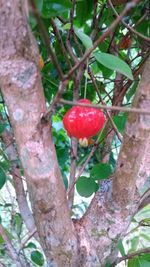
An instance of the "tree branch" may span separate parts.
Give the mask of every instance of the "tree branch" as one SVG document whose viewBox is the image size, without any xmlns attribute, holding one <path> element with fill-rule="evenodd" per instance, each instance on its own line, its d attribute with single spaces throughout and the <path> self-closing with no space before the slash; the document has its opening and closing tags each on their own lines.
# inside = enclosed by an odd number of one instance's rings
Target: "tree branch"
<svg viewBox="0 0 150 267">
<path fill-rule="evenodd" d="M 120 257 L 116 260 L 114 264 L 111 265 L 111 267 L 114 267 L 121 262 L 127 260 L 131 259 L 142 254 L 148 253 L 149 255 L 150 251 L 150 247 L 148 247 L 146 248 L 137 250 L 136 252 L 130 253 L 122 257 Z"/>
<path fill-rule="evenodd" d="M 0 223 L 0 234 L 5 242 L 6 248 L 6 250 L 9 256 L 15 264 L 18 267 L 25 267 L 22 263 L 15 249 L 12 244 L 10 239 L 9 239 L 8 235 L 6 235 L 5 231 L 2 225 Z"/>
<path fill-rule="evenodd" d="M 119 103 L 122 103 L 124 97 L 127 91 L 132 84 L 133 82 L 134 81 L 128 80 L 121 89 L 121 91 L 118 96 L 116 100 L 115 100 L 113 104 L 116 105 Z M 133 76 L 135 80 L 142 72 L 143 68 L 143 67 L 148 58 L 150 54 L 150 50 L 145 54 L 147 55 L 144 55 L 140 63 L 139 62 L 138 69 L 137 67 L 134 71 L 133 69 Z"/>
<path fill-rule="evenodd" d="M 71 138 L 71 158 L 70 171 L 69 184 L 69 188 L 70 194 L 68 196 L 69 206 L 71 210 L 73 204 L 74 198 L 74 190 L 71 190 L 70 192 L 71 187 L 73 189 L 75 181 L 76 169 L 77 151 L 78 144 L 78 140 L 75 138 Z M 79 90 L 83 73 L 83 68 L 80 68 L 77 73 L 77 75 L 75 79 L 74 85 L 73 98 L 76 102 L 77 101 L 79 97 Z"/>
<path fill-rule="evenodd" d="M 20 176 L 20 171 L 18 168 L 14 167 L 13 169 L 12 167 L 11 174 L 12 174 L 14 183 L 17 200 L 18 206 L 19 204 L 19 209 L 23 220 L 29 232 L 30 230 L 31 234 L 34 230 L 35 233 L 36 231 L 36 228 L 32 212 L 31 211 L 29 208 L 28 202 L 27 201 L 25 192 L 21 175 Z M 37 234 L 37 232 L 36 235 L 34 237 L 38 240 L 39 238 Z"/>
<path fill-rule="evenodd" d="M 86 213 L 77 225 L 78 226 L 81 237 L 84 236 L 84 241 L 80 238 L 81 245 L 87 244 L 88 250 L 96 260 L 98 257 L 101 266 L 105 266 L 106 261 L 116 262 L 115 261 L 117 254 L 116 246 L 117 240 L 125 235 L 131 220 L 138 208 L 138 202 L 140 198 L 136 191 L 136 181 L 138 174 L 139 168 L 150 133 L 150 129 L 149 116 L 138 113 L 130 113 L 127 122 L 122 147 L 119 156 L 116 171 L 112 180 L 107 185 L 104 191 L 102 186 L 93 199 Z M 135 97 L 133 104 L 134 108 L 148 109 L 150 105 L 150 85 L 149 81 L 150 63 L 150 58 L 149 58 L 143 72 L 142 79 Z M 111 258 L 105 256 L 111 254 Z M 88 229 L 88 232 L 85 230 Z"/>
<path fill-rule="evenodd" d="M 60 82 L 60 84 L 56 94 L 54 97 L 52 102 L 49 108 L 46 112 L 42 114 L 42 118 L 46 121 L 49 122 L 49 120 L 51 117 L 51 116 L 55 109 L 56 105 L 58 105 L 58 104 L 63 93 L 68 83 L 68 80 L 63 80 L 65 81 Z M 39 121 L 40 123 L 41 121 L 41 117 Z"/>
<path fill-rule="evenodd" d="M 13 134 L 6 129 L 5 130 L 2 134 L 2 139 L 6 147 L 5 152 L 8 158 L 12 163 L 13 161 L 13 165 L 10 171 L 11 175 L 12 175 L 15 187 L 15 191 L 20 212 L 23 220 L 28 230 L 31 232 L 36 228 L 35 225 L 33 216 L 29 208 L 25 193 L 22 178 L 20 172 L 20 170 L 16 163 L 18 159 L 17 151 L 16 150 L 14 146 L 14 138 Z M 1 123 L 3 120 L 1 117 L 0 119 Z"/>
<path fill-rule="evenodd" d="M 24 11 L 21 7 L 22 0 L 13 0 L 9 0 L 10 6 L 5 0 L 1 0 L 0 19 L 0 33 L 1 37 L 0 48 L 0 80 L 2 93 L 7 106 L 16 141 L 19 156 L 21 160 L 27 182 L 30 199 L 37 229 L 43 249 L 49 261 L 53 261 L 53 265 L 62 266 L 62 257 L 63 259 L 64 266 L 68 267 L 68 262 L 75 261 L 77 253 L 76 235 L 74 229 L 70 216 L 66 197 L 66 193 L 61 175 L 51 134 L 50 123 L 46 121 L 41 120 L 42 115 L 46 112 L 46 106 L 37 59 L 39 56 L 36 44 L 29 29 Z"/>
<path fill-rule="evenodd" d="M 74 106 L 79 106 L 95 108 L 100 109 L 116 111 L 125 112 L 141 114 L 150 115 L 150 111 L 149 108 L 145 109 L 140 108 L 136 108 L 132 107 L 130 108 L 115 106 L 108 106 L 100 104 L 95 105 L 93 104 L 89 104 L 81 103 L 74 101 L 70 101 L 62 99 L 60 99 L 59 102 L 63 104 L 66 104 Z"/>
<path fill-rule="evenodd" d="M 5 265 L 3 265 L 5 264 L 0 261 L 0 267 L 8 267 Z"/>
<path fill-rule="evenodd" d="M 144 152 L 144 156 L 141 162 L 140 168 L 139 170 L 138 177 L 136 183 L 137 188 L 141 196 L 139 204 L 139 210 L 148 204 L 150 204 L 150 190 L 148 182 L 148 178 L 150 175 L 150 141 L 150 137 L 149 135 L 149 139 L 147 143 L 147 146 Z"/>
<path fill-rule="evenodd" d="M 122 23 L 128 30 L 136 35 L 142 39 L 148 42 L 150 42 L 150 38 L 138 32 L 132 27 L 129 25 L 123 20 L 121 20 Z M 120 16 L 117 12 L 112 3 L 111 0 L 108 0 L 109 4 L 113 11 L 117 18 L 118 17 L 119 19 Z"/>
<path fill-rule="evenodd" d="M 113 121 L 113 120 L 108 110 L 106 110 L 106 114 L 109 119 L 111 125 L 119 140 L 122 142 L 122 136 L 119 132 L 114 122 Z M 91 80 L 96 91 L 102 104 L 105 105 L 105 103 L 102 98 L 99 92 L 96 82 L 92 73 L 90 69 L 89 68 L 89 72 L 88 72 L 90 76 Z"/>
<path fill-rule="evenodd" d="M 36 19 L 39 26 L 40 31 L 46 46 L 46 48 L 54 65 L 56 68 L 61 80 L 63 80 L 64 76 L 63 77 L 63 73 L 56 56 L 53 51 L 52 46 L 51 48 L 49 37 L 46 30 L 43 22 L 41 18 L 38 10 L 36 6 L 35 0 L 30 0 L 33 13 L 34 14 Z"/>
<path fill-rule="evenodd" d="M 53 28 L 54 33 L 57 39 L 62 52 L 64 56 L 64 60 L 65 59 L 67 63 L 70 68 L 72 67 L 69 59 L 68 56 L 65 46 L 62 40 L 61 36 L 57 27 L 54 19 L 52 18 L 51 17 L 50 21 Z"/>
<path fill-rule="evenodd" d="M 74 181 L 68 190 L 68 198 L 70 197 L 71 193 L 74 188 L 75 184 L 76 183 L 78 179 L 82 174 L 85 169 L 85 168 L 94 154 L 97 149 L 99 144 L 100 144 L 100 136 L 102 135 L 98 136 L 94 144 L 94 145 L 91 150 L 88 156 L 85 161 L 82 165 L 83 166 L 80 166 L 78 173 L 74 179 Z M 109 131 L 108 134 L 110 133 Z"/>
<path fill-rule="evenodd" d="M 125 205 L 129 200 L 133 202 L 134 192 L 133 187 L 135 187 L 135 183 L 137 176 L 136 174 L 140 165 L 141 159 L 142 161 L 141 155 L 144 156 L 144 152 L 146 147 L 146 143 L 149 138 L 149 117 L 141 113 L 130 113 L 128 119 L 126 127 L 126 132 L 124 138 L 122 149 L 118 161 L 117 168 L 114 180 L 113 189 L 113 193 L 114 201 L 120 205 Z M 138 89 L 138 92 L 134 98 L 133 107 L 138 107 L 148 109 L 150 105 L 150 86 L 149 82 L 148 77 L 150 70 L 150 58 L 149 58 L 144 69 L 141 82 Z M 130 149 L 132 146 L 132 154 Z M 120 181 L 120 176 L 121 177 L 121 184 Z"/>
<path fill-rule="evenodd" d="M 23 241 L 22 239 L 21 246 L 19 249 L 19 254 L 20 252 L 23 248 L 24 248 L 27 243 L 36 233 L 36 229 L 35 228 L 32 232 L 28 233 L 28 236 L 27 234 L 26 239 L 25 237 Z"/>
<path fill-rule="evenodd" d="M 75 71 L 75 70 L 79 68 L 80 65 L 86 61 L 86 60 L 99 44 L 106 39 L 119 23 L 126 14 L 140 1 L 138 0 L 133 0 L 132 2 L 128 3 L 123 11 L 120 15 L 120 16 L 116 18 L 116 19 L 111 25 L 94 43 L 92 47 L 87 50 L 86 51 L 82 58 L 80 59 L 78 63 L 76 63 L 74 67 L 68 72 L 67 76 L 65 76 L 66 79 L 70 78 Z"/>
</svg>

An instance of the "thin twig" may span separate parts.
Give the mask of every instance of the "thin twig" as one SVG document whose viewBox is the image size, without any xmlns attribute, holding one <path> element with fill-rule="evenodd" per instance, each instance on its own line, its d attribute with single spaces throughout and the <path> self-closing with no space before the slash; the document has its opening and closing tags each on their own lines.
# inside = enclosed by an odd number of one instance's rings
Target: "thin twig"
<svg viewBox="0 0 150 267">
<path fill-rule="evenodd" d="M 0 261 L 0 267 L 7 267 L 5 264 Z"/>
<path fill-rule="evenodd" d="M 93 14 L 93 19 L 92 24 L 92 28 L 95 28 L 95 26 L 97 22 L 97 12 L 98 0 L 94 0 L 94 6 L 93 11 L 94 9 Z"/>
<path fill-rule="evenodd" d="M 150 253 L 150 247 L 148 247 L 146 248 L 137 250 L 137 251 L 126 255 L 118 258 L 115 262 L 115 263 L 112 264 L 111 267 L 114 267 L 119 263 L 126 260 L 131 259 L 142 254 L 149 253 Z"/>
<path fill-rule="evenodd" d="M 63 104 L 66 104 L 76 106 L 80 106 L 92 108 L 102 109 L 107 110 L 111 110 L 123 112 L 129 112 L 141 114 L 150 115 L 150 110 L 148 110 L 137 108 L 130 108 L 115 106 L 108 106 L 99 104 L 95 105 L 93 104 L 89 104 L 81 103 L 73 101 L 69 101 L 62 99 L 60 99 L 59 102 Z"/>
<path fill-rule="evenodd" d="M 143 208 L 143 207 L 149 204 L 150 204 L 150 188 L 148 188 L 141 197 L 139 203 L 138 211 L 139 210 Z"/>
<path fill-rule="evenodd" d="M 65 24 L 69 22 L 69 20 L 65 20 L 63 17 L 57 16 L 58 20 L 63 24 L 65 25 Z"/>
<path fill-rule="evenodd" d="M 91 32 L 90 36 L 93 41 L 95 41 L 95 38 L 99 29 L 99 25 L 100 19 L 104 16 L 102 16 L 106 6 L 106 4 L 105 2 L 102 6 L 102 7 L 98 16 L 96 19 L 93 17 L 95 21 L 94 21 L 92 26 L 93 28 L 92 32 Z"/>
<path fill-rule="evenodd" d="M 69 17 L 70 25 L 71 25 L 69 30 L 67 39 L 70 40 L 74 31 L 73 26 L 74 14 L 75 10 L 76 0 L 72 0 L 72 7 L 70 11 L 70 19 Z"/>
<path fill-rule="evenodd" d="M 124 236 L 125 237 L 131 234 L 139 229 L 139 227 L 142 227 L 140 226 L 145 227 L 150 227 L 150 225 L 145 223 L 143 219 L 142 221 L 138 222 L 138 225 L 126 233 Z"/>
<path fill-rule="evenodd" d="M 68 199 L 74 187 L 76 182 L 83 172 L 85 168 L 94 154 L 94 153 L 97 149 L 99 145 L 103 140 L 103 138 L 100 143 L 100 136 L 102 135 L 98 136 L 94 144 L 94 145 L 91 150 L 87 158 L 83 164 L 80 168 L 77 176 L 75 177 L 74 182 L 70 188 L 69 187 L 68 194 Z M 107 135 L 111 132 L 112 128 L 106 135 L 107 138 Z M 107 125 L 107 122 L 106 123 Z"/>
<path fill-rule="evenodd" d="M 60 102 L 60 98 L 62 95 L 62 94 L 64 91 L 68 83 L 68 80 L 63 80 L 65 81 L 60 82 L 60 84 L 57 92 L 51 104 L 49 109 L 47 110 L 46 114 L 43 115 L 43 119 L 47 121 L 47 119 L 48 121 L 51 115 L 54 111 L 56 105 Z"/>
<path fill-rule="evenodd" d="M 83 56 L 83 53 L 79 42 L 77 37 L 75 33 L 74 33 L 73 37 L 74 35 L 74 41 L 78 50 L 80 54 L 80 56 Z"/>
<path fill-rule="evenodd" d="M 16 197 L 20 212 L 23 220 L 29 232 L 30 230 L 31 234 L 35 228 L 36 228 L 34 218 L 32 213 L 29 207 L 27 199 L 25 190 L 24 189 L 23 183 L 20 171 L 20 169 L 15 166 L 10 170 L 10 172 L 13 177 L 14 186 L 15 186 Z M 39 241 L 39 237 L 37 233 L 36 232 L 35 239 Z"/>
<path fill-rule="evenodd" d="M 125 22 L 123 21 L 125 20 L 121 19 L 122 24 L 131 32 L 133 33 L 144 40 L 148 42 L 150 42 L 150 38 L 138 32 L 132 27 Z M 118 17 L 119 19 L 120 16 L 117 12 L 112 3 L 111 0 L 108 0 L 109 4 L 113 11 L 117 18 Z"/>
<path fill-rule="evenodd" d="M 98 0 L 94 0 L 93 15 L 92 25 L 91 28 L 93 29 L 91 33 L 91 39 L 96 35 L 94 34 L 98 31 L 96 31 L 98 26 L 97 14 Z"/>
<path fill-rule="evenodd" d="M 68 56 L 65 46 L 63 42 L 60 34 L 55 22 L 53 18 L 50 18 L 50 21 L 53 28 L 54 33 L 57 39 L 62 52 L 67 63 L 70 68 L 72 67 L 69 59 Z"/>
<path fill-rule="evenodd" d="M 73 51 L 72 47 L 70 43 L 70 41 L 68 38 L 66 41 L 66 46 L 69 54 L 74 63 L 77 64 L 78 62 L 78 60 L 76 56 Z"/>
<path fill-rule="evenodd" d="M 69 186 L 69 190 L 71 189 L 74 184 L 75 180 L 76 170 L 76 166 L 77 152 L 78 140 L 75 138 L 71 138 L 71 156 L 70 173 Z M 73 99 L 76 101 L 78 100 L 79 96 L 79 90 L 81 82 L 81 81 L 83 74 L 84 69 L 80 67 L 77 73 L 77 76 L 76 76 L 73 95 Z M 71 209 L 73 204 L 74 198 L 74 191 L 73 189 L 68 197 L 69 207 Z"/>
<path fill-rule="evenodd" d="M 50 56 L 53 63 L 56 68 L 59 75 L 61 79 L 62 81 L 64 77 L 64 76 L 61 68 L 58 61 L 56 56 L 53 51 L 51 46 L 50 43 L 49 37 L 45 28 L 45 26 L 41 18 L 38 10 L 35 3 L 35 0 L 30 0 L 33 13 L 34 14 L 36 19 L 39 26 L 40 31 L 46 46 L 46 48 Z"/>
<path fill-rule="evenodd" d="M 13 263 L 15 263 L 17 267 L 23 267 L 23 264 L 22 264 L 16 251 L 11 242 L 11 241 L 5 231 L 5 230 L 1 224 L 0 225 L 0 234 L 5 242 L 8 254 L 11 259 L 12 259 Z"/>
<path fill-rule="evenodd" d="M 86 160 L 80 169 L 78 175 L 75 177 L 74 182 L 70 188 L 69 187 L 68 194 L 68 198 L 69 198 L 74 187 L 76 182 L 83 172 L 89 161 L 93 155 L 97 148 L 99 138 L 97 138 L 97 139 L 94 146 L 93 147 L 88 156 Z"/>
<path fill-rule="evenodd" d="M 108 117 L 111 124 L 119 140 L 122 142 L 122 138 L 123 139 L 121 134 L 119 132 L 115 124 L 112 119 L 110 114 L 108 110 L 106 110 L 107 117 Z M 97 93 L 99 97 L 99 98 L 103 105 L 105 105 L 105 103 L 102 98 L 99 92 L 96 81 L 95 81 L 92 71 L 91 72 L 90 68 L 88 72 L 92 82 Z"/>
<path fill-rule="evenodd" d="M 130 10 L 140 1 L 138 0 L 134 0 L 126 5 L 124 10 L 123 11 L 120 15 L 120 16 L 116 18 L 116 19 L 106 31 L 95 41 L 92 47 L 87 50 L 86 51 L 83 56 L 79 61 L 80 62 L 76 63 L 74 67 L 70 70 L 65 78 L 70 78 L 70 76 L 74 73 L 76 69 L 78 69 L 81 64 L 86 61 L 86 60 L 99 44 L 106 39 L 119 23 L 122 19 L 129 11 Z"/>
<path fill-rule="evenodd" d="M 128 80 L 124 85 L 122 88 L 121 92 L 120 92 L 118 97 L 114 103 L 113 104 L 113 105 L 117 105 L 118 103 L 122 102 L 122 100 L 125 94 L 133 82 L 134 81 Z M 137 69 L 133 70 L 133 74 L 134 80 L 138 77 L 139 74 L 141 74 L 143 67 L 150 54 L 150 51 L 148 51 L 145 56 L 144 56 Z"/>
<path fill-rule="evenodd" d="M 71 41 L 72 37 L 76 36 L 75 35 L 73 26 L 74 14 L 75 10 L 76 0 L 73 0 L 72 3 L 73 5 L 71 10 L 70 11 L 70 16 L 69 20 L 71 25 L 69 30 L 68 33 L 66 42 L 66 46 L 68 50 L 69 54 L 72 59 L 75 65 L 76 64 L 78 63 L 78 59 L 76 55 L 75 55 L 73 50 L 72 48 Z"/>
<path fill-rule="evenodd" d="M 73 187 L 75 182 L 76 168 L 77 151 L 78 141 L 76 138 L 72 137 L 71 140 L 71 157 L 70 170 L 69 185 L 68 192 L 69 190 L 70 192 L 70 195 L 69 193 L 68 197 L 69 208 L 71 211 L 73 203 L 74 199 L 74 190 L 72 190 L 70 191 L 70 189 Z"/>
<path fill-rule="evenodd" d="M 13 178 L 13 183 L 14 181 L 16 195 L 17 201 L 22 218 L 26 226 L 29 231 L 32 231 L 35 226 L 34 219 L 31 211 L 29 207 L 24 188 L 23 183 L 23 179 L 26 181 L 24 177 L 21 176 L 21 172 L 19 167 L 18 164 L 18 156 L 17 151 L 14 144 L 14 136 L 11 130 L 5 129 L 1 135 L 2 142 L 4 143 L 5 148 L 5 152 L 7 156 L 7 161 L 8 159 L 11 163 L 11 167 L 9 171 Z M 2 116 L 1 114 L 0 116 L 0 123 L 4 123 L 5 121 Z M 36 237 L 37 238 L 38 238 L 37 234 Z M 10 195 L 11 197 L 11 192 Z"/>
<path fill-rule="evenodd" d="M 27 237 L 22 241 L 21 246 L 19 249 L 19 254 L 20 252 L 25 246 L 28 241 L 34 236 L 35 236 L 35 235 L 37 231 L 35 228 L 32 232 L 29 232 Z"/>
<path fill-rule="evenodd" d="M 148 12 L 146 10 L 146 14 L 145 12 L 142 17 L 135 23 L 134 27 L 136 27 L 141 24 L 141 21 L 142 23 L 144 19 L 148 16 Z"/>
</svg>

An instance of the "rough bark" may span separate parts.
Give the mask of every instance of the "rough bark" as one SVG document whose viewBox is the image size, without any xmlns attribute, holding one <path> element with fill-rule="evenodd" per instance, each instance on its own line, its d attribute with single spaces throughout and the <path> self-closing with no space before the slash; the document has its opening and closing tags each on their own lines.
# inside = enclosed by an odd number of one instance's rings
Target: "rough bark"
<svg viewBox="0 0 150 267">
<path fill-rule="evenodd" d="M 150 204 L 150 135 L 149 137 L 146 148 L 144 152 L 143 158 L 142 158 L 136 183 L 137 188 L 141 197 L 139 208 L 140 209 L 141 209 L 145 206 L 149 204 Z"/>
<path fill-rule="evenodd" d="M 86 267 L 95 267 L 104 266 L 107 259 L 113 262 L 116 258 L 116 244 L 118 239 L 123 236 L 138 205 L 137 201 L 139 197 L 136 193 L 136 180 L 138 173 L 138 165 L 140 164 L 150 131 L 150 124 L 148 115 L 134 114 L 129 114 L 129 117 L 115 175 L 114 174 L 113 182 L 109 182 L 108 187 L 105 193 L 100 190 L 95 196 L 88 210 L 81 220 L 73 222 L 70 217 L 65 191 L 61 176 L 51 135 L 50 124 L 41 120 L 43 113 L 47 113 L 38 64 L 38 51 L 32 35 L 28 27 L 26 15 L 24 9 L 23 1 L 19 0 L 0 0 L 0 33 L 1 37 L 0 48 L 0 82 L 3 95 L 8 109 L 11 122 L 13 128 L 19 154 L 27 181 L 35 222 L 44 252 L 47 258 L 48 266 L 69 267 L 83 266 Z M 134 107 L 149 108 L 150 104 L 150 60 L 148 60 L 134 103 Z"/>
<path fill-rule="evenodd" d="M 136 181 L 138 176 L 140 164 L 144 156 L 144 153 L 149 139 L 150 127 L 149 116 L 140 114 L 136 114 L 130 113 L 128 119 L 124 136 L 122 147 L 120 152 L 116 170 L 112 183 L 111 180 L 106 193 L 99 190 L 92 202 L 87 212 L 77 225 L 80 238 L 80 248 L 82 247 L 84 251 L 83 266 L 100 266 L 104 266 L 107 260 L 113 262 L 116 257 L 116 244 L 119 238 L 123 237 L 131 221 L 131 219 L 137 210 L 140 202 L 140 197 L 136 189 Z M 134 107 L 149 109 L 150 103 L 150 58 L 149 58 L 145 67 L 140 85 L 136 94 L 133 104 Z M 89 265 L 93 263 L 93 265 Z"/>
<path fill-rule="evenodd" d="M 16 140 L 18 151 L 27 181 L 29 193 L 36 225 L 46 256 L 53 262 L 53 258 L 57 261 L 57 266 L 70 266 L 70 262 L 75 256 L 76 244 L 73 229 L 73 225 L 69 215 L 65 190 L 57 161 L 55 150 L 50 131 L 50 123 L 42 124 L 41 121 L 42 114 L 46 112 L 46 106 L 41 82 L 40 71 L 38 65 L 38 50 L 32 35 L 28 27 L 23 1 L 17 0 L 0 0 L 0 33 L 1 37 L 0 48 L 0 83 L 5 102 L 8 108 L 10 118 Z"/>
</svg>

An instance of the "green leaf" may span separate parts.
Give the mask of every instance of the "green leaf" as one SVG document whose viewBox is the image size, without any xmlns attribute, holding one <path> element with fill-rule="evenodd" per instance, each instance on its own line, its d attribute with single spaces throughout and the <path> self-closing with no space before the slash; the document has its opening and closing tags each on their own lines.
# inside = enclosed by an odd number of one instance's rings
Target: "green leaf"
<svg viewBox="0 0 150 267">
<path fill-rule="evenodd" d="M 74 30 L 77 36 L 83 44 L 87 49 L 91 47 L 92 47 L 93 43 L 92 45 L 92 41 L 91 38 L 82 31 L 77 29 L 76 27 Z"/>
<path fill-rule="evenodd" d="M 11 231 L 10 233 L 10 229 L 7 229 L 3 227 L 6 235 L 8 236 L 10 240 L 14 239 L 14 236 L 13 235 Z"/>
<path fill-rule="evenodd" d="M 29 22 L 32 29 L 34 29 L 37 24 L 37 21 L 34 15 L 32 14 L 34 13 L 29 12 Z M 40 13 L 41 13 L 43 2 L 43 0 L 35 0 L 35 4 L 39 12 Z"/>
<path fill-rule="evenodd" d="M 150 262 L 150 254 L 149 253 L 145 253 L 145 254 L 140 255 L 140 259 L 145 260 L 149 262 Z"/>
<path fill-rule="evenodd" d="M 12 207 L 13 204 L 11 203 L 5 203 L 4 206 L 4 208 L 11 207 Z"/>
<path fill-rule="evenodd" d="M 10 163 L 10 161 L 6 160 L 2 161 L 0 163 L 0 167 L 4 172 L 5 170 L 5 172 L 9 170 L 11 166 Z"/>
<path fill-rule="evenodd" d="M 68 150 L 65 146 L 65 148 L 63 148 L 59 146 L 56 150 L 58 160 L 59 164 L 62 169 L 66 166 L 66 163 L 68 160 L 69 155 Z"/>
<path fill-rule="evenodd" d="M 111 267 L 111 263 L 110 262 L 106 262 L 105 267 Z"/>
<path fill-rule="evenodd" d="M 76 10 L 77 22 L 79 23 L 79 27 L 80 26 L 84 25 L 87 19 L 91 16 L 93 7 L 93 0 L 84 0 L 82 1 L 78 1 L 76 6 Z"/>
<path fill-rule="evenodd" d="M 80 193 L 78 194 L 84 197 L 89 197 L 98 190 L 99 186 L 98 185 L 93 179 L 82 176 L 77 180 L 76 185 L 77 192 Z"/>
<path fill-rule="evenodd" d="M 6 181 L 6 176 L 4 171 L 0 168 L 0 188 L 1 190 L 4 185 Z"/>
<path fill-rule="evenodd" d="M 146 234 L 142 233 L 140 233 L 140 237 L 144 238 L 146 241 L 150 242 L 150 237 L 149 234 L 148 236 L 146 232 Z"/>
<path fill-rule="evenodd" d="M 136 236 L 132 238 L 131 241 L 131 248 L 129 252 L 131 253 L 132 252 L 136 251 L 138 247 L 139 243 L 139 238 L 141 237 L 138 236 Z"/>
<path fill-rule="evenodd" d="M 99 180 L 108 178 L 112 173 L 112 168 L 110 164 L 105 163 L 102 163 L 95 165 L 92 169 L 90 173 L 90 176 L 95 180 Z"/>
<path fill-rule="evenodd" d="M 149 224 L 150 227 L 150 218 L 144 218 L 142 221 L 147 224 Z M 148 178 L 147 177 L 147 179 L 148 179 Z"/>
<path fill-rule="evenodd" d="M 134 258 L 129 260 L 128 261 L 128 267 L 141 267 L 139 261 L 139 259 L 138 258 Z"/>
<path fill-rule="evenodd" d="M 1 245 L 6 242 L 4 240 L 1 234 L 0 236 L 0 245 Z"/>
<path fill-rule="evenodd" d="M 68 181 L 67 177 L 63 171 L 62 174 L 63 180 L 65 187 L 66 191 L 68 188 Z"/>
<path fill-rule="evenodd" d="M 70 9 L 72 5 L 70 0 L 50 0 L 52 1 L 47 0 L 43 0 L 42 12 L 42 16 L 45 18 L 47 18 L 54 17 L 63 13 L 67 11 L 69 11 L 69 9 Z"/>
<path fill-rule="evenodd" d="M 95 52 L 94 55 L 95 59 L 106 67 L 110 69 L 118 72 L 121 73 L 127 77 L 131 80 L 133 80 L 134 79 L 130 68 L 126 62 L 125 62 L 121 59 L 111 54 L 99 52 Z"/>
<path fill-rule="evenodd" d="M 140 263 L 140 267 L 150 267 L 150 261 L 146 261 L 145 259 L 141 259 L 140 257 L 139 261 Z"/>
<path fill-rule="evenodd" d="M 150 265 L 150 261 L 147 261 L 144 257 L 144 255 L 141 256 L 143 257 L 139 256 L 137 257 L 129 260 L 128 263 L 128 267 L 149 267 Z"/>
<path fill-rule="evenodd" d="M 7 125 L 8 124 L 0 124 L 0 134 L 2 134 L 5 129 L 6 129 Z"/>
<path fill-rule="evenodd" d="M 123 244 L 121 239 L 119 240 L 118 240 L 117 244 L 117 248 L 118 248 L 122 256 L 125 256 L 126 255 Z"/>
<path fill-rule="evenodd" d="M 116 167 L 116 160 L 114 156 L 115 156 L 113 152 L 110 153 L 109 162 L 108 162 L 112 167 L 114 170 Z"/>
<path fill-rule="evenodd" d="M 96 61 L 98 68 L 98 72 L 96 73 L 102 72 L 104 79 L 108 79 L 109 77 L 113 75 L 113 70 L 109 69 L 107 68 L 109 67 L 106 67 L 98 62 L 99 61 Z"/>
<path fill-rule="evenodd" d="M 36 249 L 37 248 L 35 244 L 32 242 L 30 242 L 27 244 L 28 245 L 23 248 L 32 248 Z"/>
<path fill-rule="evenodd" d="M 128 113 L 121 113 L 123 114 L 115 115 L 113 118 L 113 120 L 115 124 L 116 125 L 119 132 L 122 133 L 124 132 L 127 119 L 128 115 Z"/>
<path fill-rule="evenodd" d="M 137 26 L 136 28 L 139 33 L 140 31 L 143 35 L 148 36 L 149 34 L 150 25 L 149 24 L 145 19 L 143 22 L 138 25 Z M 141 42 L 142 40 L 141 38 L 141 41 L 139 37 L 139 41 Z"/>
<path fill-rule="evenodd" d="M 20 236 L 22 228 L 23 223 L 21 215 L 18 213 L 14 214 L 12 217 L 12 221 L 16 230 L 18 236 Z"/>
<path fill-rule="evenodd" d="M 149 267 L 150 265 L 150 261 L 146 261 L 148 260 L 144 259 L 144 255 L 141 256 L 143 257 L 139 256 L 137 257 L 129 260 L 128 263 L 128 267 Z"/>
<path fill-rule="evenodd" d="M 135 93 L 138 85 L 139 81 L 135 81 L 133 85 L 128 91 L 126 95 L 127 101 L 129 102 Z"/>
<path fill-rule="evenodd" d="M 37 250 L 33 251 L 32 250 L 31 256 L 31 260 L 39 266 L 43 266 L 44 262 L 44 258 L 42 253 Z"/>
<path fill-rule="evenodd" d="M 71 26 L 71 23 L 69 22 L 67 23 L 63 26 L 64 31 L 65 30 L 70 30 Z"/>
</svg>

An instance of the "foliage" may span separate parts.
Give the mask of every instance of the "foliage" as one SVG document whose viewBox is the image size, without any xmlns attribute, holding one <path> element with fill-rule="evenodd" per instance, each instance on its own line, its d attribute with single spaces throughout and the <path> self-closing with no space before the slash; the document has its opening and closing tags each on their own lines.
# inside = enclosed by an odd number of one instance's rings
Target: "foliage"
<svg viewBox="0 0 150 267">
<path fill-rule="evenodd" d="M 95 104 L 99 102 L 108 105 L 119 105 L 131 107 L 131 103 L 138 86 L 140 77 L 136 70 L 140 73 L 145 59 L 149 52 L 149 48 L 148 43 L 137 35 L 132 35 L 121 22 L 111 33 L 92 53 L 84 65 L 81 81 L 77 90 L 79 99 L 85 96 Z M 65 75 L 75 63 L 74 58 L 78 61 L 87 50 L 92 47 L 94 42 L 107 30 L 114 20 L 114 12 L 105 1 L 81 0 L 75 1 L 63 0 L 35 0 L 41 18 L 47 32 L 52 49 L 57 57 L 60 67 Z M 0 110 L 1 114 L 0 133 L 1 137 L 0 164 L 0 207 L 2 223 L 6 230 L 6 233 L 16 246 L 17 249 L 21 248 L 22 257 L 32 266 L 44 266 L 45 259 L 42 249 L 38 243 L 33 237 L 22 247 L 22 240 L 27 231 L 18 208 L 15 198 L 13 178 L 11 170 L 13 166 L 17 162 L 17 166 L 21 166 L 20 160 L 9 160 L 3 136 L 5 130 L 11 131 L 9 119 L 5 104 L 1 96 L 1 100 Z M 121 143 L 115 131 L 110 143 L 106 140 L 109 134 L 113 129 L 112 125 L 108 119 L 105 128 L 97 136 L 93 138 L 93 142 L 98 140 L 96 149 L 84 169 L 84 173 L 79 176 L 76 182 L 77 198 L 82 199 L 82 197 L 86 197 L 84 209 L 89 205 L 88 197 L 93 196 L 99 188 L 104 180 L 109 178 L 114 173 Z M 52 118 L 52 135 L 56 150 L 59 164 L 66 190 L 69 188 L 69 174 L 72 157 L 71 142 L 63 127 L 62 120 L 63 116 L 70 107 L 67 105 L 58 104 Z M 54 65 L 47 50 L 43 39 L 41 36 L 41 30 L 32 12 L 29 17 L 29 22 L 39 47 L 40 53 L 44 61 L 44 66 L 41 72 L 43 86 L 47 107 L 51 104 L 58 90 L 60 78 L 58 70 Z M 118 245 L 118 250 L 122 256 L 135 251 L 142 247 L 150 246 L 149 231 L 150 224 L 148 212 L 150 208 L 146 207 L 141 214 L 134 218 L 129 232 L 124 241 L 119 240 Z M 150 29 L 150 20 L 146 17 L 140 21 L 141 17 L 148 8 L 148 1 L 140 1 L 138 6 L 134 8 L 133 13 L 125 16 L 123 20 L 131 25 L 140 33 L 148 36 Z M 112 112 L 111 115 L 118 133 L 123 134 L 125 129 L 128 113 L 124 111 L 122 112 Z M 150 256 L 146 253 L 125 261 L 126 266 L 131 267 L 147 267 L 150 263 Z M 94 145 L 92 144 L 85 148 L 81 147 L 78 143 L 77 166 L 77 171 L 82 167 Z M 72 76 L 62 96 L 65 100 L 72 100 L 74 97 L 74 77 Z M 7 258 L 3 237 L 0 234 L 0 258 L 10 266 L 10 262 Z M 78 218 L 86 211 L 78 204 L 74 203 L 73 210 L 73 217 Z M 131 46 L 120 49 L 119 46 L 121 40 L 130 34 Z M 90 72 L 92 72 L 97 86 L 97 92 L 92 82 Z M 99 20 L 95 21 L 95 2 L 97 2 L 97 17 L 99 14 Z M 115 8 L 120 14 L 123 9 L 124 5 L 120 5 Z M 72 53 L 69 53 L 68 41 L 71 48 Z M 63 51 L 61 41 L 64 45 L 66 54 Z M 74 14 L 70 12 L 74 9 Z M 146 210 L 147 214 L 143 214 Z"/>
</svg>

